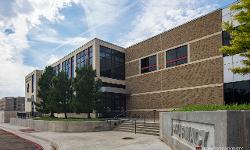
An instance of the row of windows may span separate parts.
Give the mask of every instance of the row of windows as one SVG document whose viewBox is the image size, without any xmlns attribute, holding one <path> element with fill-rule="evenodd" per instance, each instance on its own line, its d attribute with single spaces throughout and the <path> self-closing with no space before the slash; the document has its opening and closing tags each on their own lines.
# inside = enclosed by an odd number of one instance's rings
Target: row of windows
<svg viewBox="0 0 250 150">
<path fill-rule="evenodd" d="M 92 46 L 82 51 L 76 55 L 76 65 L 79 69 L 80 68 L 87 64 L 92 65 L 93 63 L 93 50 Z M 66 73 L 69 78 L 74 77 L 74 56 L 72 57 L 71 58 L 67 60 L 62 63 L 62 70 Z M 53 68 L 53 69 L 56 75 L 57 74 L 60 72 L 61 68 L 61 64 L 58 65 Z"/>
<path fill-rule="evenodd" d="M 106 82 L 102 82 L 102 86 L 105 87 L 110 87 L 121 88 L 125 89 L 127 87 L 125 85 L 117 84 L 108 83 Z"/>
<path fill-rule="evenodd" d="M 170 50 L 166 51 L 166 67 L 171 67 L 187 63 L 187 45 Z M 156 55 L 152 55 L 152 56 L 147 57 L 140 60 L 141 68 L 141 73 L 145 73 L 150 72 L 157 70 L 157 59 Z"/>
<path fill-rule="evenodd" d="M 74 56 L 72 57 L 71 58 L 67 60 L 62 63 L 62 70 L 67 74 L 68 78 L 74 77 Z"/>
<path fill-rule="evenodd" d="M 60 71 L 60 64 L 56 66 L 53 68 L 55 74 L 57 75 Z"/>
<path fill-rule="evenodd" d="M 100 75 L 104 77 L 107 77 L 120 80 L 124 80 L 125 78 L 125 54 L 116 50 L 102 46 L 100 46 Z"/>
<path fill-rule="evenodd" d="M 76 55 L 76 64 L 77 68 L 80 68 L 86 65 L 92 65 L 93 63 L 93 50 L 92 46 L 84 50 Z"/>
</svg>

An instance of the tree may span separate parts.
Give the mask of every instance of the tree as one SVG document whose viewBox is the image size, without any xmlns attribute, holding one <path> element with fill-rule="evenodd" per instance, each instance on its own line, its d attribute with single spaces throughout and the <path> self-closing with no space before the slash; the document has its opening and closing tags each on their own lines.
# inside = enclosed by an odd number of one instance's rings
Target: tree
<svg viewBox="0 0 250 150">
<path fill-rule="evenodd" d="M 101 85 L 101 81 L 100 79 L 96 80 L 95 77 L 96 77 L 96 73 L 92 68 L 92 66 L 88 65 L 87 65 L 79 69 L 77 67 L 76 73 L 76 77 L 74 80 L 73 86 L 74 88 L 75 93 L 74 100 L 74 104 L 76 112 L 81 113 L 88 113 L 88 118 L 90 118 L 90 113 L 97 108 L 101 107 L 100 106 L 101 90 L 100 92 Z"/>
<path fill-rule="evenodd" d="M 71 79 L 68 79 L 67 74 L 63 71 L 61 72 L 59 72 L 57 76 L 53 77 L 52 81 L 53 85 L 53 89 L 52 94 L 54 97 L 49 97 L 54 100 L 51 101 L 55 103 L 52 104 L 58 108 L 55 109 L 52 108 L 52 109 L 57 112 L 62 112 L 65 114 L 65 118 L 67 118 L 67 112 L 71 111 L 70 110 L 70 106 L 72 94 L 71 81 Z"/>
<path fill-rule="evenodd" d="M 245 65 L 242 67 L 236 67 L 231 69 L 233 73 L 245 74 L 250 73 L 250 0 L 241 0 L 240 3 L 237 3 L 231 6 L 230 10 L 238 12 L 234 17 L 235 20 L 239 22 L 240 26 L 236 27 L 235 28 L 232 22 L 226 22 L 224 23 L 224 27 L 226 30 L 231 36 L 231 41 L 229 46 L 224 46 L 219 50 L 226 54 L 231 55 L 239 54 L 240 52 L 240 55 L 246 58 L 241 62 Z"/>
<path fill-rule="evenodd" d="M 52 116 L 54 116 L 52 112 L 51 112 L 50 105 L 51 96 L 49 96 L 50 91 L 52 87 L 52 79 L 54 76 L 54 72 L 52 67 L 51 66 L 47 66 L 49 67 L 46 67 L 44 72 L 38 82 L 39 89 L 38 92 L 38 97 L 41 98 L 41 102 L 39 102 L 35 103 L 37 111 L 43 113 L 51 113 L 51 115 Z"/>
</svg>

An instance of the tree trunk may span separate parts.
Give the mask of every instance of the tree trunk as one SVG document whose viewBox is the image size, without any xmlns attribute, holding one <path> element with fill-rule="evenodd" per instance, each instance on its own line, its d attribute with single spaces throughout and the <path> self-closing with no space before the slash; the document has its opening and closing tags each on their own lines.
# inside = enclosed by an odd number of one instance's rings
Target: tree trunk
<svg viewBox="0 0 250 150">
<path fill-rule="evenodd" d="M 49 114 L 51 115 L 49 116 L 54 118 L 55 116 L 54 117 L 54 112 L 52 112 Z"/>
<path fill-rule="evenodd" d="M 90 113 L 89 111 L 88 113 L 88 119 L 90 119 L 91 118 Z"/>
<path fill-rule="evenodd" d="M 64 113 L 66 120 L 67 118 L 67 113 L 66 112 Z"/>
</svg>

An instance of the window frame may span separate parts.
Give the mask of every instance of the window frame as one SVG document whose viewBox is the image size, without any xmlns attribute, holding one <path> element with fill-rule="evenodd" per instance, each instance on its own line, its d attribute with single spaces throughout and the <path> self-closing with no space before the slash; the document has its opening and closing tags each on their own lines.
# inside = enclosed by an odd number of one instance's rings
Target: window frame
<svg viewBox="0 0 250 150">
<path fill-rule="evenodd" d="M 99 67 L 100 71 L 100 76 L 114 79 L 119 80 L 125 80 L 126 75 L 125 74 L 125 52 L 120 51 L 116 49 L 103 45 L 99 45 L 99 59 L 100 63 Z M 104 63 L 101 62 L 103 61 Z"/>
<path fill-rule="evenodd" d="M 181 66 L 189 63 L 190 61 L 190 45 L 188 44 L 183 44 L 178 46 L 165 50 L 164 53 L 164 68 L 168 69 L 173 68 L 179 66 Z M 187 48 L 187 55 L 185 56 L 187 60 L 186 63 L 176 65 L 168 67 L 167 66 L 167 51 L 175 50 L 179 48 L 183 47 L 186 46 Z M 176 58 L 174 62 L 176 62 L 184 59 Z M 174 60 L 169 60 L 172 61 Z"/>
<path fill-rule="evenodd" d="M 139 73 L 141 74 L 145 74 L 157 71 L 159 69 L 158 66 L 159 68 L 158 61 L 158 53 L 154 53 L 156 54 L 151 54 L 151 55 L 140 58 L 139 63 Z M 153 56 L 155 56 L 156 61 L 155 65 L 150 66 L 150 65 L 145 69 L 149 68 L 154 67 L 156 67 L 156 69 L 152 71 L 144 72 L 142 72 L 141 64 L 142 60 Z"/>
</svg>

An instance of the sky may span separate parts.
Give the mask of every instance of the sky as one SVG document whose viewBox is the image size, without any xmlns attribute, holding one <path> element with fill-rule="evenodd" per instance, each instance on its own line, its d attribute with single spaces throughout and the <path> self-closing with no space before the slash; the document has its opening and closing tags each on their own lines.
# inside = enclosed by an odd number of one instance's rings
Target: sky
<svg viewBox="0 0 250 150">
<path fill-rule="evenodd" d="M 25 76 L 35 69 L 41 69 L 66 55 L 86 42 L 96 37 L 101 39 L 121 46 L 126 47 L 141 41 L 186 22 L 219 8 L 222 8 L 234 2 L 236 0 L 0 0 L 0 93 L 0 97 L 13 96 L 24 96 Z"/>
</svg>

